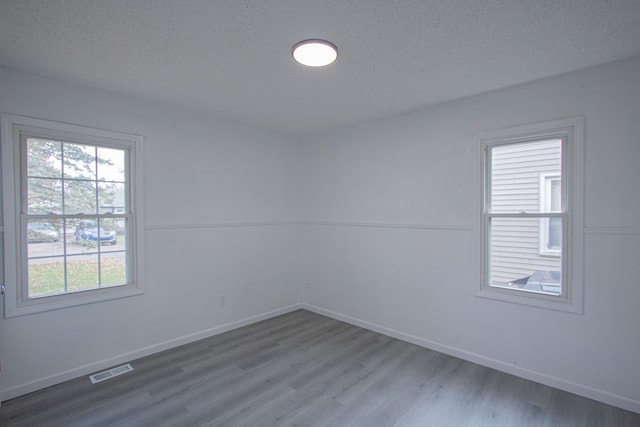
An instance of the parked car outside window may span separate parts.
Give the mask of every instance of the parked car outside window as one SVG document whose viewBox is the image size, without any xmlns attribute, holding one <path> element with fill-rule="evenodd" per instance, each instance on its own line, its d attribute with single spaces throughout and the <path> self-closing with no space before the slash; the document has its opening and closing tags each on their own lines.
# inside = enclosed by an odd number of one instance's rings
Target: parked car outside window
<svg viewBox="0 0 640 427">
<path fill-rule="evenodd" d="M 27 229 L 28 243 L 34 243 L 59 242 L 59 233 L 55 227 L 49 223 L 45 222 L 29 222 Z"/>
<path fill-rule="evenodd" d="M 88 220 L 83 220 L 76 226 L 74 234 L 77 241 L 83 240 L 98 241 L 102 244 L 108 244 L 115 245 L 117 242 L 117 233 L 113 230 L 102 228 L 103 227 L 98 228 L 96 221 Z"/>
</svg>

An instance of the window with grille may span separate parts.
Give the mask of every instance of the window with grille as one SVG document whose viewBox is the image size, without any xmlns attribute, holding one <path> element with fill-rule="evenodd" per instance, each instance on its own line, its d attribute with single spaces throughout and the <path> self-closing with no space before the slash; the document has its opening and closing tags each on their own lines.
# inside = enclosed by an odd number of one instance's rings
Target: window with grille
<svg viewBox="0 0 640 427">
<path fill-rule="evenodd" d="M 5 195 L 5 264 L 16 285 L 7 308 L 7 315 L 33 312 L 142 293 L 142 286 L 138 255 L 141 245 L 141 169 L 142 139 L 138 136 L 3 114 L 3 191 Z M 15 226 L 10 233 L 10 223 Z"/>
</svg>

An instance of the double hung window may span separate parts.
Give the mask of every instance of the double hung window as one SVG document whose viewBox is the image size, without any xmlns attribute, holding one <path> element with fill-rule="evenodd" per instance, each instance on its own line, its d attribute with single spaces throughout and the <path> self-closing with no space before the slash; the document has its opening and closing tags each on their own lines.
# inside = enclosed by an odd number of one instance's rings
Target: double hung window
<svg viewBox="0 0 640 427">
<path fill-rule="evenodd" d="M 479 138 L 482 149 L 482 282 L 481 295 L 494 298 L 573 311 L 580 311 L 580 256 L 582 237 L 581 203 L 582 161 L 582 123 L 580 119 L 569 119 L 485 133 Z"/>
<path fill-rule="evenodd" d="M 142 243 L 141 228 L 140 175 L 142 140 L 137 136 L 16 116 L 2 115 L 3 179 L 5 239 L 5 259 L 8 295 L 5 314 L 10 316 L 142 293 L 142 280 L 138 256 Z"/>
</svg>

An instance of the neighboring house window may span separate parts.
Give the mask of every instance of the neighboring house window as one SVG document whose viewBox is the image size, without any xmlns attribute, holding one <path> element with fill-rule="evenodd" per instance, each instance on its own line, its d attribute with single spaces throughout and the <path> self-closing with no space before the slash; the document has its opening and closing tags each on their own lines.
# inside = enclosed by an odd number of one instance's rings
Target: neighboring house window
<svg viewBox="0 0 640 427">
<path fill-rule="evenodd" d="M 540 255 L 555 256 L 561 256 L 562 240 L 562 223 L 561 218 L 540 218 L 539 251 Z M 544 213 L 562 213 L 561 186 L 561 177 L 556 175 L 540 174 L 540 211 Z"/>
<path fill-rule="evenodd" d="M 2 115 L 2 140 L 5 241 L 5 256 L 7 291 L 6 316 L 14 316 L 142 293 L 141 249 L 142 245 L 141 202 L 141 168 L 142 138 L 137 136 L 10 115 Z"/>
<path fill-rule="evenodd" d="M 482 284 L 480 296 L 576 312 L 581 311 L 582 196 L 582 143 L 582 119 L 568 119 L 484 133 L 480 137 L 483 155 L 482 164 L 482 199 L 483 205 L 481 235 L 482 245 Z"/>
</svg>

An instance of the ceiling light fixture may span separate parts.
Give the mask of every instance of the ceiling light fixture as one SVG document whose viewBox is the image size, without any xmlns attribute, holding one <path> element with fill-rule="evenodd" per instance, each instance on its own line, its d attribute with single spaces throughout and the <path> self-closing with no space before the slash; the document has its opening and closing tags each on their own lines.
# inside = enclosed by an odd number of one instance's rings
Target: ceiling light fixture
<svg viewBox="0 0 640 427">
<path fill-rule="evenodd" d="M 320 67 L 328 65 L 336 61 L 338 55 L 337 48 L 335 45 L 327 41 L 318 39 L 311 39 L 302 41 L 294 45 L 292 53 L 295 60 L 300 64 L 311 67 Z"/>
</svg>

